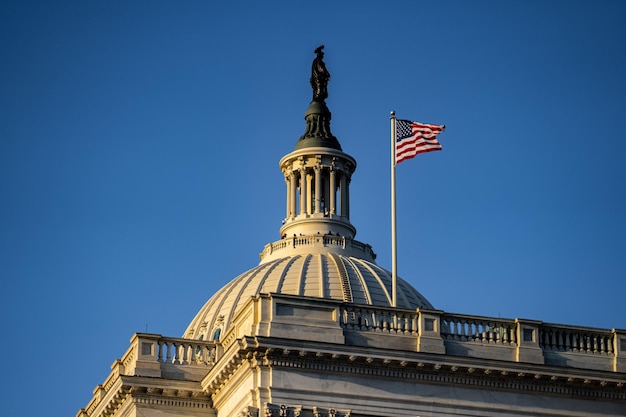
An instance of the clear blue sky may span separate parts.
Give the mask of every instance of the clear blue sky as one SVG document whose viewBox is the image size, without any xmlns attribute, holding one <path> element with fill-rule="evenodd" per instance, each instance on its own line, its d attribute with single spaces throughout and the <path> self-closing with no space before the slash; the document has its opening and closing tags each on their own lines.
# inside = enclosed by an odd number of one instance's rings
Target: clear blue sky
<svg viewBox="0 0 626 417">
<path fill-rule="evenodd" d="M 626 328 L 626 3 L 621 1 L 431 1 L 236 2 L 188 1 L 4 1 L 0 5 L 0 253 L 2 333 L 2 413 L 16 417 L 41 414 L 72 416 L 91 399 L 91 390 L 108 376 L 110 364 L 123 354 L 134 331 L 180 336 L 203 303 L 229 280 L 258 263 L 258 252 L 277 236 L 285 206 L 285 185 L 277 164 L 304 131 L 303 116 L 312 95 L 308 80 L 314 48 L 323 43 L 331 78 L 327 103 L 333 114 L 332 131 L 359 164 L 352 180 L 352 220 L 359 240 L 373 245 L 380 265 L 390 269 L 389 111 L 395 110 L 399 117 L 448 126 L 440 140 L 444 151 L 421 155 L 398 166 L 399 273 L 441 310 L 469 314 L 531 319 L 604 328 Z"/>
</svg>

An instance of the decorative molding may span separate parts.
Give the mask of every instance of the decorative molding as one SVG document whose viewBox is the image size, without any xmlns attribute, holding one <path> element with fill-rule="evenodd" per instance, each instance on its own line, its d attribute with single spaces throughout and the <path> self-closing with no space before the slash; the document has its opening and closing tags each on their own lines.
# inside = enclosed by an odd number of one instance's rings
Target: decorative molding
<svg viewBox="0 0 626 417">
<path fill-rule="evenodd" d="M 265 417 L 299 417 L 301 413 L 302 406 L 288 406 L 283 404 L 279 405 L 269 403 L 265 403 Z"/>
<path fill-rule="evenodd" d="M 323 408 L 314 406 L 313 409 L 313 413 L 314 417 L 350 417 L 351 410 L 339 410 L 330 408 L 328 409 Z"/>
<path fill-rule="evenodd" d="M 601 378 L 590 378 L 586 376 L 574 377 L 547 373 L 525 372 L 517 372 L 487 367 L 476 367 L 448 364 L 441 362 L 408 361 L 404 359 L 393 360 L 386 358 L 379 358 L 331 353 L 324 355 L 284 355 L 279 356 L 268 353 L 267 362 L 270 366 L 275 366 L 329 372 L 335 372 L 413 380 L 439 384 L 452 384 L 512 391 L 540 392 L 553 395 L 580 396 L 593 398 L 626 401 L 626 393 L 623 382 Z"/>
<path fill-rule="evenodd" d="M 241 417 L 259 417 L 259 412 L 258 408 L 249 406 L 247 406 L 242 410 L 241 415 Z"/>
</svg>

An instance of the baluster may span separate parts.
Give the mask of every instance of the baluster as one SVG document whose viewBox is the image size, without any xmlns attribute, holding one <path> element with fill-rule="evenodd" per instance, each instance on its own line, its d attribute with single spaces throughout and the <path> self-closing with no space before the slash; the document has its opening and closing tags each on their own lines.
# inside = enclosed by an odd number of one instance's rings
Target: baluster
<svg viewBox="0 0 626 417">
<path fill-rule="evenodd" d="M 485 342 L 487 339 L 487 327 L 486 323 L 482 322 L 479 323 L 482 329 L 482 333 L 480 338 L 481 342 Z"/>
<path fill-rule="evenodd" d="M 594 353 L 598 353 L 599 351 L 599 347 L 598 340 L 599 336 L 597 335 L 591 335 L 590 337 L 592 338 L 593 344 L 593 351 Z"/>
<path fill-rule="evenodd" d="M 391 324 L 393 328 L 394 333 L 401 334 L 402 334 L 402 316 L 394 313 L 391 313 Z"/>
<path fill-rule="evenodd" d="M 556 346 L 556 332 L 554 329 L 550 329 L 550 342 L 549 340 L 550 345 L 550 349 L 554 350 L 554 349 Z"/>
<path fill-rule="evenodd" d="M 174 359 L 173 363 L 176 364 L 181 364 L 180 357 L 180 346 L 178 343 L 174 342 L 173 343 L 174 355 Z"/>
<path fill-rule="evenodd" d="M 207 346 L 205 351 L 206 355 L 205 362 L 210 365 L 214 365 L 215 364 L 216 356 L 216 346 L 207 347 L 209 346 Z"/>
<path fill-rule="evenodd" d="M 372 315 L 370 311 L 366 309 L 364 310 L 359 310 L 362 318 L 361 325 L 361 329 L 366 330 L 372 330 Z"/>
<path fill-rule="evenodd" d="M 581 352 L 580 338 L 577 332 L 572 332 L 572 338 L 573 350 L 577 352 Z"/>
<path fill-rule="evenodd" d="M 394 312 L 387 312 L 389 318 L 390 328 L 390 332 L 397 333 L 398 333 L 399 329 L 399 325 L 398 318 L 397 314 Z"/>
<path fill-rule="evenodd" d="M 190 344 L 182 344 L 182 363 L 185 364 L 185 365 L 190 363 L 189 359 L 190 354 L 189 349 L 190 351 Z"/>
<path fill-rule="evenodd" d="M 203 345 L 196 347 L 195 362 L 196 364 L 201 365 L 206 365 L 207 363 L 206 357 L 207 359 L 206 351 L 207 347 Z"/>
<path fill-rule="evenodd" d="M 458 325 L 460 326 L 457 332 L 458 335 L 461 341 L 468 341 L 470 340 L 468 327 L 469 327 L 467 320 L 463 319 L 459 319 L 461 320 L 457 320 Z"/>
<path fill-rule="evenodd" d="M 412 320 L 411 316 L 406 313 L 403 314 L 404 326 L 404 333 L 408 335 L 412 333 L 412 325 L 411 320 Z"/>
<path fill-rule="evenodd" d="M 367 330 L 368 328 L 368 320 L 366 312 L 365 313 L 363 309 L 358 309 L 359 319 L 360 317 L 359 328 L 362 330 Z"/>
<path fill-rule="evenodd" d="M 376 310 L 372 310 L 372 318 L 374 331 L 381 331 L 382 329 L 382 324 L 380 323 L 379 316 Z"/>
<path fill-rule="evenodd" d="M 382 311 L 380 314 L 381 319 L 382 323 L 382 329 L 383 331 L 388 332 L 389 330 L 389 325 L 387 313 L 386 311 Z"/>
<path fill-rule="evenodd" d="M 564 331 L 565 338 L 564 341 L 564 350 L 567 351 L 571 351 L 571 331 Z"/>
<path fill-rule="evenodd" d="M 163 341 L 159 341 L 157 344 L 158 352 L 157 357 L 158 362 L 162 363 L 163 361 L 163 351 L 164 343 Z"/>
<path fill-rule="evenodd" d="M 207 365 L 213 365 L 214 363 L 215 351 L 215 347 L 205 346 L 203 349 L 203 363 Z"/>
<path fill-rule="evenodd" d="M 512 325 L 511 328 L 511 342 L 516 345 L 518 345 L 517 332 L 517 330 L 516 325 Z"/>
<path fill-rule="evenodd" d="M 563 336 L 563 332 L 562 330 L 558 330 L 558 342 L 557 346 L 559 351 L 560 351 L 564 350 L 563 345 L 564 347 Z"/>
<path fill-rule="evenodd" d="M 170 342 L 166 342 L 166 349 L 167 347 L 166 356 L 166 363 L 171 363 L 172 361 L 171 347 L 171 343 Z"/>
<path fill-rule="evenodd" d="M 200 360 L 201 350 L 201 346 L 197 345 L 190 344 L 190 349 L 191 353 L 190 362 L 192 364 L 198 364 Z"/>
</svg>

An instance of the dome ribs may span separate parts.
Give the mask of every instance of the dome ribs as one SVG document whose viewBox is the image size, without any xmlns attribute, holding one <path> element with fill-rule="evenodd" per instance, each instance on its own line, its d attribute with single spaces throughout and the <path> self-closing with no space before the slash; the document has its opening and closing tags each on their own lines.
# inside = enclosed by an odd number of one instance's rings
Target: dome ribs
<svg viewBox="0 0 626 417">
<path fill-rule="evenodd" d="M 290 258 L 288 263 L 285 267 L 282 272 L 279 280 L 276 287 L 276 292 L 279 293 L 283 293 L 283 289 L 287 276 L 291 270 L 294 263 L 301 258 L 300 254 L 295 256 Z"/>
<path fill-rule="evenodd" d="M 305 256 L 305 257 L 302 263 L 298 279 L 297 286 L 295 289 L 295 294 L 301 296 L 305 296 L 305 287 L 307 279 L 307 274 L 309 267 L 309 263 L 313 255 L 309 254 Z"/>
<path fill-rule="evenodd" d="M 329 253 L 329 255 L 333 260 L 338 271 L 342 286 L 343 297 L 343 301 L 348 302 L 352 302 L 353 300 L 351 287 L 347 272 L 344 264 L 341 259 L 337 254 L 333 253 Z"/>
</svg>

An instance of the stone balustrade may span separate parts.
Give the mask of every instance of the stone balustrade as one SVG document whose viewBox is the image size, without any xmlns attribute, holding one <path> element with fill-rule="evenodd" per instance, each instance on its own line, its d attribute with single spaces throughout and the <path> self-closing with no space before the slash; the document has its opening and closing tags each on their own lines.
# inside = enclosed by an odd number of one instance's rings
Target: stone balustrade
<svg viewBox="0 0 626 417">
<path fill-rule="evenodd" d="M 587 354 L 595 354 L 614 355 L 614 333 L 608 330 L 583 328 L 577 327 L 542 324 L 539 330 L 539 343 L 542 349 L 551 351 L 572 352 Z"/>
<path fill-rule="evenodd" d="M 490 344 L 497 344 L 511 346 L 517 346 L 517 325 L 514 320 L 500 319 L 476 316 L 444 314 L 442 317 L 442 326 L 441 337 L 447 340 L 453 340 L 463 342 L 476 342 Z"/>
<path fill-rule="evenodd" d="M 231 324 L 232 329 L 238 328 L 237 332 L 229 331 L 232 339 L 240 338 L 246 333 L 246 329 L 255 328 L 257 335 L 345 344 L 354 346 L 371 347 L 442 354 L 463 357 L 559 366 L 585 369 L 626 372 L 626 331 L 551 324 L 534 320 L 497 318 L 449 313 L 438 310 L 393 308 L 275 294 L 271 294 L 250 300 L 250 313 L 242 314 L 240 319 Z M 261 319 L 257 326 L 251 320 L 252 310 Z M 231 343 L 225 338 L 220 342 L 227 345 Z"/>
<path fill-rule="evenodd" d="M 178 375 L 185 375 L 195 377 L 202 377 L 216 362 L 216 342 L 166 337 L 156 334 L 137 333 L 132 338 L 130 347 L 120 361 L 123 368 L 121 373 L 125 375 L 131 375 L 161 377 L 172 377 Z"/>
<path fill-rule="evenodd" d="M 324 254 L 329 248 L 349 256 L 354 256 L 371 261 L 375 260 L 376 255 L 370 245 L 363 243 L 346 236 L 328 235 L 302 235 L 300 236 L 288 236 L 278 241 L 267 244 L 259 255 L 261 260 L 266 261 L 280 257 L 291 256 L 295 254 L 304 253 L 313 253 L 317 250 Z"/>
<path fill-rule="evenodd" d="M 351 330 L 377 332 L 392 334 L 413 335 L 418 335 L 418 313 L 413 310 L 406 310 L 387 308 L 377 308 L 369 306 L 359 306 L 347 304 L 341 307 L 341 325 L 343 329 Z"/>
<path fill-rule="evenodd" d="M 157 342 L 157 357 L 159 362 L 165 363 L 169 363 L 177 365 L 202 365 L 209 366 L 215 364 L 216 354 L 215 342 L 209 342 L 186 339 L 168 338 L 161 337 Z"/>
</svg>

